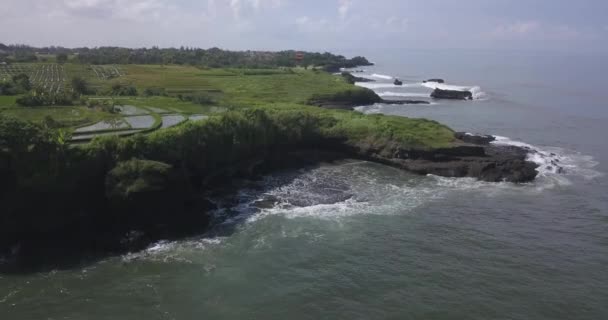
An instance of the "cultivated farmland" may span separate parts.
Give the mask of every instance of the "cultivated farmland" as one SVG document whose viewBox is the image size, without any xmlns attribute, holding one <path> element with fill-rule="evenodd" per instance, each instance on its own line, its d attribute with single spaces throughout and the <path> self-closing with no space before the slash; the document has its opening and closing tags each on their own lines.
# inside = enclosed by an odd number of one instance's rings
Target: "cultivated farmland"
<svg viewBox="0 0 608 320">
<path fill-rule="evenodd" d="M 14 65 L 10 65 L 0 66 L 0 81 L 7 81 L 14 76 L 20 74 L 24 74 L 28 75 L 32 84 L 36 87 L 45 91 L 55 93 L 59 93 L 66 89 L 65 88 L 67 78 L 64 66 L 57 64 L 16 64 Z"/>
<path fill-rule="evenodd" d="M 93 72 L 94 72 L 98 80 L 108 80 L 121 77 L 125 75 L 125 74 L 121 67 L 120 66 L 112 65 L 91 65 L 91 68 Z"/>
</svg>

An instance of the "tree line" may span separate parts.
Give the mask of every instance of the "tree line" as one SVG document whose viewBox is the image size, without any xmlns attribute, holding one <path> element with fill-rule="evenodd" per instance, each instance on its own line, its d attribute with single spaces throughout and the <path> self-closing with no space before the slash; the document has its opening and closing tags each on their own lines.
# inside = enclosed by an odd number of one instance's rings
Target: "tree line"
<svg viewBox="0 0 608 320">
<path fill-rule="evenodd" d="M 358 56 L 350 59 L 341 55 L 337 55 L 327 52 L 323 53 L 315 52 L 299 52 L 292 50 L 272 52 L 268 51 L 233 51 L 216 48 L 205 49 L 185 47 L 175 48 L 126 48 L 118 47 L 74 48 L 52 47 L 37 48 L 23 45 L 5 45 L 0 43 L 0 58 L 12 62 L 33 62 L 38 60 L 41 55 L 50 55 L 61 56 L 62 60 L 68 55 L 73 56 L 73 61 L 85 64 L 167 64 L 190 65 L 213 68 L 226 67 L 260 68 L 308 66 L 322 66 L 333 71 L 342 67 L 348 68 L 372 64 L 364 57 Z"/>
</svg>

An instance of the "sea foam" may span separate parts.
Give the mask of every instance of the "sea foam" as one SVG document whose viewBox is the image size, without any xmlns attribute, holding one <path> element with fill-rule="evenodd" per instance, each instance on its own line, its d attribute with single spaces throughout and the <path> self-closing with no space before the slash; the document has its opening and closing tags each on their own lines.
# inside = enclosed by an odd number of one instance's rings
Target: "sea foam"
<svg viewBox="0 0 608 320">
<path fill-rule="evenodd" d="M 372 74 L 371 77 L 382 79 L 391 80 L 395 78 L 393 77 L 388 75 L 378 74 Z"/>
<path fill-rule="evenodd" d="M 451 85 L 443 83 L 431 82 L 420 83 L 422 86 L 428 88 L 435 90 L 436 89 L 444 90 L 461 91 L 469 91 L 472 93 L 474 100 L 481 100 L 486 98 L 487 94 L 481 90 L 480 86 L 467 86 Z"/>
<path fill-rule="evenodd" d="M 538 164 L 537 172 L 539 173 L 537 179 L 541 185 L 544 182 L 552 186 L 561 185 L 561 186 L 573 184 L 568 178 L 581 178 L 587 180 L 591 180 L 602 176 L 604 174 L 594 169 L 599 163 L 590 156 L 556 147 L 538 147 L 524 142 L 513 140 L 507 137 L 499 136 L 495 136 L 496 140 L 492 143 L 496 145 L 505 145 L 516 146 L 528 150 L 527 160 Z"/>
<path fill-rule="evenodd" d="M 430 94 L 428 93 L 423 93 L 403 92 L 398 92 L 387 91 L 383 92 L 378 92 L 377 94 L 382 97 L 406 97 L 425 98 L 430 98 Z"/>
</svg>

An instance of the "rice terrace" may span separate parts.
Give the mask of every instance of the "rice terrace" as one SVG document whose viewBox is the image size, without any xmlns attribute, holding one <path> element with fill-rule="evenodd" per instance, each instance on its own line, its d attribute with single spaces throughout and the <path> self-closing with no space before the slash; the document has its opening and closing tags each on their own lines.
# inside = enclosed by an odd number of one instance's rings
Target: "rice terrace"
<svg viewBox="0 0 608 320">
<path fill-rule="evenodd" d="M 348 66 L 359 62 L 350 62 L 343 57 L 325 54 L 307 54 L 308 61 L 294 61 L 295 52 L 272 53 L 234 52 L 213 49 L 196 51 L 218 57 L 225 61 L 193 64 L 158 60 L 151 64 L 147 57 L 132 59 L 125 64 L 119 56 L 107 61 L 97 61 L 94 56 L 79 55 L 76 51 L 70 54 L 61 53 L 38 55 L 32 54 L 31 59 L 36 61 L 20 62 L 10 57 L 0 65 L 0 82 L 9 83 L 18 76 L 26 76 L 26 89 L 16 94 L 0 94 L 0 113 L 70 130 L 72 142 L 86 142 L 98 136 L 127 136 L 171 127 L 188 122 L 205 120 L 211 115 L 243 107 L 268 106 L 279 103 L 284 107 L 305 106 L 314 94 L 328 94 L 344 91 L 365 91 L 345 82 L 342 78 L 320 71 L 325 67 L 341 64 Z M 99 49 L 99 56 L 105 59 L 108 55 L 102 52 L 110 49 Z M 176 55 L 186 53 L 181 49 L 171 52 Z M 38 98 L 25 101 L 23 95 Z M 236 61 L 234 55 L 244 61 Z"/>
</svg>

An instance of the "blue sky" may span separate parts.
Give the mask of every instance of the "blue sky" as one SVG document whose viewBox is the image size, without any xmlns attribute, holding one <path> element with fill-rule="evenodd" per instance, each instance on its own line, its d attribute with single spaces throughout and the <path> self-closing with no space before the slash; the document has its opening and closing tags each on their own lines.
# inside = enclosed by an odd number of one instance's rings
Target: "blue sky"
<svg viewBox="0 0 608 320">
<path fill-rule="evenodd" d="M 311 50 L 373 48 L 449 49 L 458 48 L 500 50 L 506 49 L 544 51 L 583 52 L 608 52 L 608 1 L 602 0 L 269 0 L 3 0 L 0 9 L 0 42 L 37 45 L 88 46 L 115 45 L 133 47 L 158 45 L 162 47 L 173 46 L 219 47 L 233 49 L 307 49 Z"/>
</svg>

